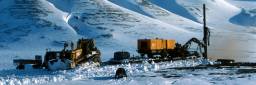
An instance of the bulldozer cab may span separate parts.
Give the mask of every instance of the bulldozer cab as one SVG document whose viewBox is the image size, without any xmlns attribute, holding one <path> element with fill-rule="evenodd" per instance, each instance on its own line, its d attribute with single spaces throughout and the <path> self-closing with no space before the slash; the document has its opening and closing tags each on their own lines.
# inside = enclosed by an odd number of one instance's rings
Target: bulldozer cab
<svg viewBox="0 0 256 85">
<path fill-rule="evenodd" d="M 61 51 L 48 51 L 50 52 L 46 52 L 44 59 L 44 64 L 43 62 L 44 66 L 47 66 L 49 60 L 56 59 L 58 57 L 60 57 Z"/>
<path fill-rule="evenodd" d="M 84 51 L 81 53 L 86 54 L 92 53 L 90 52 L 92 51 L 98 51 L 98 50 L 95 45 L 95 41 L 92 39 L 79 39 L 79 41 L 77 43 L 77 49 L 81 49 Z"/>
<path fill-rule="evenodd" d="M 89 60 L 92 59 L 94 61 L 101 62 L 100 57 L 100 52 L 97 48 L 94 40 L 92 39 L 85 39 L 81 38 L 83 39 L 79 39 L 77 43 L 77 49 L 82 49 L 81 57 L 85 57 L 85 60 Z"/>
<path fill-rule="evenodd" d="M 77 43 L 77 49 L 91 49 L 95 48 L 95 41 L 92 39 L 79 39 L 79 41 Z"/>
</svg>

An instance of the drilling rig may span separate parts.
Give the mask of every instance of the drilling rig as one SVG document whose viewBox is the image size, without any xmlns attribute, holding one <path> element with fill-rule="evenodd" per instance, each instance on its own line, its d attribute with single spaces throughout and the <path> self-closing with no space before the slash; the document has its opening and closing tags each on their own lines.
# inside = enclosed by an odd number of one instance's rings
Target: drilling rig
<svg viewBox="0 0 256 85">
<path fill-rule="evenodd" d="M 140 55 L 141 56 L 133 57 L 135 56 L 132 57 L 131 58 L 129 53 L 124 51 L 120 51 L 115 53 L 114 58 L 109 61 L 108 64 L 120 64 L 125 62 L 132 63 L 136 63 L 141 62 L 146 59 L 156 62 L 168 61 L 184 59 L 183 60 L 190 58 L 194 58 L 203 57 L 204 59 L 208 59 L 207 50 L 209 44 L 210 32 L 209 28 L 206 25 L 206 8 L 204 3 L 203 8 L 203 39 L 202 41 L 196 38 L 192 38 L 189 40 L 183 45 L 180 44 L 175 41 L 177 40 L 168 39 L 170 40 L 164 39 L 157 39 L 159 38 L 153 39 L 139 39 L 137 45 L 138 50 L 137 51 Z M 193 43 L 197 44 L 197 47 L 200 48 L 196 51 L 190 51 L 191 46 Z"/>
</svg>

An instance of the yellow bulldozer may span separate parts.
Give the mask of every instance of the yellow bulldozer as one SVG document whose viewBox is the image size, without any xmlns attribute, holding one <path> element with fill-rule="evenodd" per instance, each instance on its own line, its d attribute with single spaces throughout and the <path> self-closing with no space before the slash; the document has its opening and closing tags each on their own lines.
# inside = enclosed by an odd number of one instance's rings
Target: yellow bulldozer
<svg viewBox="0 0 256 85">
<path fill-rule="evenodd" d="M 34 60 L 30 59 L 16 59 L 12 61 L 16 64 L 17 64 L 17 69 L 25 69 L 25 65 L 29 64 L 33 66 L 33 68 L 40 69 L 59 70 L 69 69 L 74 68 L 81 64 L 88 62 L 101 63 L 101 59 L 100 56 L 101 54 L 97 47 L 95 45 L 95 41 L 92 39 L 79 39 L 77 43 L 77 47 L 75 48 L 74 49 L 74 44 L 72 42 L 70 46 L 72 48 L 69 50 L 67 49 L 68 45 L 67 43 L 64 43 L 64 46 L 63 50 L 59 51 L 47 51 L 44 57 L 44 61 L 43 62 L 42 57 L 37 55 Z"/>
</svg>

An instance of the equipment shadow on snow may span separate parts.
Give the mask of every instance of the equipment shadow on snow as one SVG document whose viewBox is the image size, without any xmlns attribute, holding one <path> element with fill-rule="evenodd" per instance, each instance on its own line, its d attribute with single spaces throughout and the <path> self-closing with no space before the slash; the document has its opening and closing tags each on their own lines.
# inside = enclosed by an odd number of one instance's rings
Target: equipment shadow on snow
<svg viewBox="0 0 256 85">
<path fill-rule="evenodd" d="M 97 80 L 107 80 L 116 79 L 113 77 L 94 77 L 90 79 Z"/>
<path fill-rule="evenodd" d="M 37 69 L 25 70 L 21 70 L 11 69 L 9 70 L 2 70 L 1 69 L 0 74 L 1 72 L 0 77 L 17 76 L 17 77 L 28 76 L 33 76 L 31 77 L 36 76 L 46 76 L 53 75 L 62 74 L 61 71 L 48 71 L 44 69 Z"/>
</svg>

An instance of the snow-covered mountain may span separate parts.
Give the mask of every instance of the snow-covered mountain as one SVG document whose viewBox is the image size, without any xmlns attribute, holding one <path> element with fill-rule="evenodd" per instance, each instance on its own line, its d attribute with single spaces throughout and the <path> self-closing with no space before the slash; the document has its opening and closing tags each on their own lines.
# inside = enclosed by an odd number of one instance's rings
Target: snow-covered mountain
<svg viewBox="0 0 256 85">
<path fill-rule="evenodd" d="M 75 42 L 78 38 L 92 38 L 96 40 L 97 46 L 102 52 L 102 57 L 104 61 L 110 59 L 113 55 L 114 51 L 125 50 L 129 51 L 136 55 L 136 43 L 137 39 L 152 38 L 176 39 L 179 43 L 184 43 L 192 37 L 202 38 L 202 5 L 206 3 L 207 9 L 207 24 L 210 28 L 212 33 L 211 36 L 210 56 L 211 59 L 222 58 L 230 58 L 235 59 L 238 61 L 246 61 L 255 62 L 256 48 L 255 42 L 256 40 L 255 32 L 256 33 L 256 0 L 0 0 L 0 59 L 0 70 L 5 69 L 14 68 L 11 61 L 15 58 L 33 58 L 35 54 L 44 55 L 45 49 L 50 48 L 53 50 L 61 50 L 63 41 Z"/>
<path fill-rule="evenodd" d="M 32 54 L 39 54 L 43 55 L 44 49 L 48 48 L 55 49 L 61 49 L 63 41 L 74 41 L 82 37 L 96 39 L 98 47 L 103 51 L 103 59 L 105 60 L 112 56 L 112 52 L 119 50 L 126 50 L 136 53 L 136 40 L 142 38 L 160 38 L 175 39 L 181 43 L 185 43 L 189 38 L 194 37 L 202 38 L 202 5 L 204 2 L 207 6 L 207 24 L 211 27 L 213 34 L 213 47 L 217 47 L 220 45 L 216 43 L 223 40 L 220 38 L 215 38 L 215 36 L 222 36 L 217 34 L 222 34 L 226 36 L 231 36 L 225 32 L 230 33 L 231 30 L 236 36 L 236 32 L 243 33 L 253 33 L 255 24 L 253 8 L 249 9 L 245 9 L 245 7 L 241 7 L 237 1 L 229 0 L 228 1 L 222 0 L 197 0 L 193 1 L 181 0 L 108 0 L 7 0 L 9 1 L 3 0 L 0 3 L 2 7 L 0 9 L 0 25 L 1 29 L 0 44 L 0 49 L 4 51 L 3 55 L 12 53 L 13 52 L 18 52 L 14 56 L 32 56 Z M 252 29 L 246 29 L 249 25 Z M 249 34 L 244 34 L 248 36 L 253 36 Z M 211 48 L 215 50 L 220 48 Z"/>
<path fill-rule="evenodd" d="M 236 42 L 240 42 L 244 44 L 244 42 L 239 40 L 245 38 L 236 38 L 241 35 L 248 36 L 252 39 L 254 39 L 255 19 L 254 9 L 250 7 L 243 7 L 245 3 L 240 4 L 239 1 L 231 0 L 194 0 L 192 1 L 184 0 L 110 0 L 1 0 L 0 3 L 1 6 L 0 11 L 0 34 L 1 32 L 0 41 L 0 50 L 3 51 L 2 56 L 10 55 L 10 57 L 17 56 L 33 56 L 33 54 L 39 54 L 43 55 L 44 49 L 48 48 L 55 49 L 61 49 L 63 41 L 74 41 L 82 37 L 95 39 L 99 48 L 102 50 L 103 56 L 103 60 L 109 59 L 112 55 L 114 51 L 121 50 L 127 50 L 136 53 L 136 40 L 142 38 L 160 38 L 175 39 L 180 43 L 185 43 L 189 38 L 193 37 L 202 38 L 202 4 L 207 4 L 207 23 L 212 32 L 212 46 L 213 52 L 218 51 L 222 52 L 212 53 L 216 56 L 221 56 L 216 54 L 225 54 L 223 46 L 229 45 L 228 41 L 233 40 Z M 241 45 L 237 45 L 239 49 Z M 227 36 L 225 37 L 218 37 L 220 36 Z M 246 45 L 242 47 L 247 47 L 247 43 Z M 226 37 L 230 37 L 227 40 Z M 254 1 L 249 1 L 254 3 Z"/>
<path fill-rule="evenodd" d="M 61 47 L 61 41 L 73 41 L 81 37 L 92 38 L 96 39 L 99 48 L 103 51 L 103 55 L 107 56 L 112 54 L 114 50 L 129 50 L 135 52 L 136 50 L 136 40 L 139 38 L 167 38 L 176 39 L 183 42 L 193 37 L 197 34 L 192 32 L 175 24 L 180 24 L 181 23 L 171 22 L 171 20 L 178 20 L 174 17 L 176 16 L 181 20 L 188 23 L 193 22 L 190 26 L 195 26 L 194 29 L 198 28 L 199 24 L 195 23 L 188 19 L 181 17 L 159 7 L 155 6 L 154 9 L 144 10 L 150 13 L 150 11 L 155 11 L 155 14 L 151 15 L 156 17 L 160 19 L 155 19 L 151 17 L 147 16 L 135 11 L 123 7 L 123 5 L 119 5 L 106 0 L 61 0 L 13 0 L 11 1 L 1 1 L 2 4 L 7 4 L 2 8 L 1 17 L 1 28 L 2 26 L 1 35 L 1 42 L 0 42 L 2 50 L 18 50 L 29 51 L 37 49 L 43 51 L 47 48 L 56 48 L 56 45 Z M 164 14 L 167 14 L 168 19 L 164 19 Z M 156 14 L 158 10 L 159 11 L 164 13 L 160 13 Z M 164 21 L 168 21 L 170 23 L 162 22 Z M 118 2 L 123 3 L 123 0 Z M 192 34 L 190 35 L 183 35 L 185 34 Z M 170 14 L 174 15 L 173 18 Z"/>
</svg>

